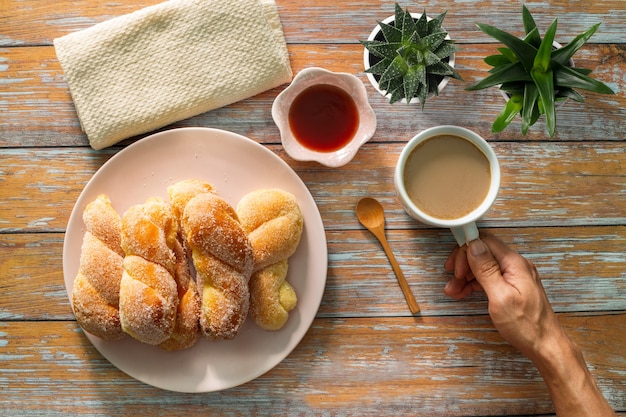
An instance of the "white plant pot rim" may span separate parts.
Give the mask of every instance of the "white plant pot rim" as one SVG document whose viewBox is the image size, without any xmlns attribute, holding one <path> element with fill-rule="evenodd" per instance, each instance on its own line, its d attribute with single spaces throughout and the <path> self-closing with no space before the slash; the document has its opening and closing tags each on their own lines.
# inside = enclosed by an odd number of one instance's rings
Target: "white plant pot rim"
<svg viewBox="0 0 626 417">
<path fill-rule="evenodd" d="M 365 73 L 372 86 L 382 95 L 386 97 L 390 95 L 387 91 L 381 89 L 379 84 L 372 73 Z M 368 41 L 374 40 L 377 35 L 381 32 L 381 27 L 377 24 L 367 38 Z M 371 67 L 370 62 L 370 54 L 366 47 L 364 50 L 364 64 L 365 70 Z M 445 76 L 438 85 L 438 93 L 441 93 L 450 80 L 450 76 Z M 383 20 L 382 23 L 388 24 L 395 20 L 395 15 L 392 15 Z M 448 64 L 454 68 L 455 64 L 455 52 L 449 58 Z M 414 19 L 418 19 L 423 15 L 420 13 L 411 13 L 411 15 Z M 398 101 L 406 104 L 407 102 L 406 97 Z M 451 40 L 450 34 L 446 34 L 445 40 Z M 416 103 L 420 100 L 411 100 L 411 103 Z M 428 21 L 432 20 L 432 17 L 427 16 Z"/>
</svg>

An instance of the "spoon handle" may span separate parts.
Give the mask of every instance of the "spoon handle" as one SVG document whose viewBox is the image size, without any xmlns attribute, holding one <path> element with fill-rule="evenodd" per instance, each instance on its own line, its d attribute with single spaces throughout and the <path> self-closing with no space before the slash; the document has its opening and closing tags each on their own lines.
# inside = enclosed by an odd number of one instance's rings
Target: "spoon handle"
<svg viewBox="0 0 626 417">
<path fill-rule="evenodd" d="M 395 257 L 385 237 L 383 235 L 382 239 L 379 235 L 379 240 L 387 256 L 396 275 L 399 284 L 412 314 L 416 314 L 420 312 L 420 308 L 407 282 Z"/>
</svg>

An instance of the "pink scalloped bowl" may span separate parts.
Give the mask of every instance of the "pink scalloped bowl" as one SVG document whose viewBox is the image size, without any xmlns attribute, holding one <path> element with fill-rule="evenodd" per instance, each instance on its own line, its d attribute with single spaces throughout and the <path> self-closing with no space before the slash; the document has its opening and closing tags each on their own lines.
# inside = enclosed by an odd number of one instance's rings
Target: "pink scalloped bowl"
<svg viewBox="0 0 626 417">
<path fill-rule="evenodd" d="M 329 167 L 337 167 L 345 165 L 352 160 L 362 145 L 368 141 L 374 134 L 376 129 L 376 116 L 369 103 L 365 86 L 358 77 L 348 73 L 331 72 L 322 68 L 313 67 L 305 69 L 298 73 L 289 86 L 277 96 L 272 107 L 272 117 L 280 131 L 282 145 L 289 156 L 295 160 L 304 161 L 314 161 Z M 333 85 L 344 90 L 354 99 L 359 115 L 359 125 L 357 131 L 349 143 L 340 149 L 332 152 L 321 152 L 310 149 L 304 146 L 294 137 L 289 124 L 289 110 L 293 101 L 302 91 L 311 86 L 321 84 Z"/>
</svg>

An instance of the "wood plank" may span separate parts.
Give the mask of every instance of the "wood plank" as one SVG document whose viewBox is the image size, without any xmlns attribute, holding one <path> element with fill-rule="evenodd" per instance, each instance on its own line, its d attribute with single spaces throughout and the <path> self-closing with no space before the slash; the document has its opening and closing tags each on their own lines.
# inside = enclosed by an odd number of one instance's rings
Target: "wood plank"
<svg viewBox="0 0 626 417">
<path fill-rule="evenodd" d="M 490 227 L 501 227 L 599 225 L 626 225 L 626 156 L 623 144 L 618 142 L 593 142 L 491 142 L 501 162 L 502 178 L 501 190 L 494 207 L 484 216 L 484 224 Z M 0 152 L 0 232 L 29 231 L 64 231 L 75 202 L 86 183 L 100 166 L 114 153 L 114 149 L 98 152 L 85 148 L 72 148 L 16 149 L 10 148 Z M 374 143 L 365 145 L 351 163 L 339 169 L 330 170 L 312 162 L 297 162 L 288 157 L 280 146 L 274 145 L 268 147 L 291 165 L 309 188 L 318 206 L 327 229 L 332 230 L 357 226 L 352 209 L 361 196 L 370 195 L 379 198 L 388 206 L 388 226 L 395 228 L 416 228 L 421 226 L 406 215 L 396 199 L 393 184 L 393 170 L 404 143 L 389 143 L 382 154 Z"/>
<path fill-rule="evenodd" d="M 368 35 L 376 21 L 392 13 L 393 2 L 378 0 L 355 2 L 277 0 L 294 73 L 312 65 L 355 74 L 364 81 L 378 118 L 378 132 L 349 165 L 335 170 L 287 157 L 269 111 L 282 86 L 234 104 L 164 127 L 203 126 L 231 130 L 264 144 L 292 167 L 308 186 L 322 214 L 329 248 L 328 278 L 324 296 L 313 326 L 293 353 L 277 367 L 254 381 L 223 392 L 199 395 L 164 392 L 141 383 L 116 369 L 94 349 L 75 322 L 66 294 L 62 269 L 64 232 L 72 207 L 88 179 L 113 155 L 145 134 L 98 153 L 92 150 L 80 128 L 64 76 L 51 45 L 54 38 L 164 0 L 26 0 L 0 0 L 0 28 L 0 300 L 0 413 L 3 417 L 53 415 L 226 415 L 238 417 L 288 415 L 323 416 L 554 416 L 544 384 L 531 363 L 503 341 L 490 322 L 484 293 L 457 302 L 441 293 L 449 276 L 442 265 L 455 243 L 448 230 L 429 228 L 410 219 L 402 210 L 393 192 L 393 169 L 404 143 L 419 131 L 435 125 L 455 124 L 473 129 L 492 143 L 503 167 L 503 185 L 498 201 L 478 226 L 497 235 L 535 263 L 560 321 L 582 350 L 603 391 L 620 416 L 626 417 L 626 394 L 624 390 L 626 330 L 626 160 L 626 77 L 626 11 L 623 0 L 579 2 L 560 0 L 527 3 L 542 28 L 559 16 L 557 40 L 563 43 L 602 19 L 600 29 L 575 57 L 578 66 L 595 69 L 593 74 L 619 92 L 614 97 L 586 93 L 586 103 L 567 102 L 558 112 L 557 137 L 547 140 L 542 121 L 522 138 L 517 120 L 503 134 L 491 135 L 490 124 L 504 104 L 496 89 L 468 93 L 465 88 L 487 74 L 483 59 L 500 45 L 473 26 L 478 21 L 521 32 L 520 3 L 484 0 L 471 3 L 449 0 L 399 3 L 415 10 L 448 11 L 446 27 L 460 46 L 456 64 L 465 81 L 454 81 L 421 112 L 417 106 L 390 105 L 369 85 L 363 72 L 361 40 Z M 354 217 L 355 202 L 367 194 L 381 199 L 387 211 L 388 239 L 423 310 L 419 317 L 411 317 L 383 250 Z"/>
<path fill-rule="evenodd" d="M 525 228 L 488 229 L 534 262 L 543 278 L 543 284 L 555 310 L 559 312 L 593 312 L 626 310 L 626 255 L 623 250 L 626 245 L 626 226 L 611 227 Z M 366 230 L 327 232 L 329 251 L 329 264 L 326 288 L 317 316 L 330 318 L 409 316 L 410 314 L 389 263 L 380 246 Z M 63 233 L 30 234 L 0 234 L 0 270 L 4 271 L 2 282 L 3 293 L 0 308 L 0 320 L 74 320 L 65 289 L 62 265 Z M 487 310 L 485 294 L 477 294 L 464 301 L 457 302 L 445 296 L 442 291 L 450 275 L 443 270 L 445 260 L 455 245 L 451 234 L 445 230 L 394 230 L 387 233 L 392 248 L 422 309 L 421 316 L 483 315 Z M 299 279 L 297 275 L 291 275 L 289 279 Z"/>
<path fill-rule="evenodd" d="M 2 293 L 0 305 L 0 320 L 74 320 L 64 285 L 62 264 L 64 235 L 59 233 L 48 233 L 46 234 L 0 234 L 0 268 L 3 272 L 2 279 Z"/>
<path fill-rule="evenodd" d="M 530 362 L 506 343 L 493 328 L 487 316 L 472 317 L 429 318 L 317 319 L 299 346 L 278 366 L 256 380 L 224 392 L 196 395 L 165 392 L 136 381 L 114 368 L 96 351 L 73 322 L 29 322 L 0 323 L 0 384 L 3 393 L 0 405 L 4 415 L 80 414 L 127 415 L 136 412 L 147 415 L 160 414 L 164 404 L 177 407 L 177 415 L 190 416 L 209 411 L 211 415 L 247 415 L 245 410 L 257 416 L 295 415 L 432 416 L 551 414 L 552 406 L 542 380 Z M 565 329 L 582 349 L 600 387 L 614 408 L 626 410 L 626 393 L 621 385 L 626 366 L 620 342 L 626 340 L 625 315 L 568 315 L 559 316 Z"/>
<path fill-rule="evenodd" d="M 116 2 L 80 0 L 62 0 L 51 3 L 45 0 L 32 1 L 25 3 L 19 0 L 3 0 L 3 12 L 0 16 L 0 46 L 31 45 L 50 45 L 54 38 L 95 25 L 100 22 L 161 2 L 161 0 L 121 0 Z M 321 0 L 303 5 L 298 2 L 276 0 L 288 43 L 354 43 L 367 37 L 377 21 L 393 14 L 393 4 L 383 0 L 363 2 L 346 2 L 338 10 L 336 0 Z M 607 0 L 600 2 L 580 2 L 573 8 L 567 0 L 554 0 L 545 5 L 535 4 L 529 6 L 541 28 L 546 28 L 556 16 L 559 20 L 558 40 L 567 41 L 597 22 L 603 21 L 601 29 L 592 37 L 593 42 L 605 43 L 620 39 L 623 34 L 626 14 L 621 0 Z M 424 8 L 430 15 L 448 11 L 444 27 L 461 43 L 487 42 L 492 40 L 474 27 L 474 23 L 483 22 L 522 33 L 521 8 L 518 3 L 510 2 L 504 4 L 495 0 L 481 0 L 468 7 L 454 0 L 429 0 L 418 4 L 405 1 L 399 3 L 415 12 L 421 12 Z M 490 13 L 497 7 L 498 13 Z"/>
<path fill-rule="evenodd" d="M 363 73 L 362 48 L 357 45 L 290 45 L 289 50 L 293 71 L 296 73 L 309 66 L 320 66 L 336 71 L 353 73 L 360 77 L 367 87 L 371 103 L 378 115 L 378 130 L 372 141 L 381 142 L 405 140 L 421 130 L 436 125 L 452 123 L 469 128 L 490 139 L 501 140 L 546 140 L 544 121 L 534 126 L 526 137 L 521 137 L 519 121 L 515 120 L 508 129 L 497 135 L 490 134 L 490 125 L 505 103 L 496 89 L 469 92 L 464 89 L 485 76 L 488 68 L 481 59 L 494 52 L 496 45 L 464 45 L 457 57 L 457 68 L 466 81 L 452 81 L 438 98 L 431 99 L 422 113 L 417 105 L 389 105 L 384 97 L 374 91 Z M 87 146 L 88 142 L 80 127 L 63 74 L 52 47 L 17 47 L 1 49 L 0 84 L 3 89 L 3 98 L 0 102 L 0 147 L 59 146 Z M 622 94 L 608 96 L 584 92 L 587 101 L 583 104 L 568 102 L 558 111 L 557 134 L 553 141 L 581 140 L 624 140 L 626 136 L 626 95 Z M 230 130 L 253 138 L 263 143 L 280 143 L 279 132 L 272 120 L 270 111 L 273 100 L 285 86 L 281 86 L 244 101 L 196 116 L 169 126 L 205 126 Z M 623 91 L 626 85 L 622 75 L 626 70 L 624 44 L 588 45 L 576 55 L 579 66 L 593 68 L 595 77 L 607 83 L 616 91 Z"/>
</svg>

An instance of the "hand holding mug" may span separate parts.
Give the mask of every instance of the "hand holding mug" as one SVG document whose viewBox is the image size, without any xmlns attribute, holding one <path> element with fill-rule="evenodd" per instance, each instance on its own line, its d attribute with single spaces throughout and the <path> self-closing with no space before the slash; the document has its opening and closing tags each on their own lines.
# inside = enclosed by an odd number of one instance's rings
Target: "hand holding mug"
<svg viewBox="0 0 626 417">
<path fill-rule="evenodd" d="M 537 270 L 533 264 L 493 236 L 484 235 L 479 239 L 473 240 L 463 247 L 455 246 L 444 267 L 453 274 L 444 291 L 448 295 L 458 299 L 464 298 L 476 290 L 484 290 L 489 301 L 489 314 L 496 328 L 505 339 L 533 361 L 543 378 L 551 395 L 557 415 L 572 417 L 604 417 L 615 416 L 614 411 L 603 396 L 586 364 L 581 350 L 566 334 L 551 306 L 543 287 Z"/>
</svg>

